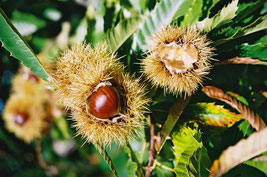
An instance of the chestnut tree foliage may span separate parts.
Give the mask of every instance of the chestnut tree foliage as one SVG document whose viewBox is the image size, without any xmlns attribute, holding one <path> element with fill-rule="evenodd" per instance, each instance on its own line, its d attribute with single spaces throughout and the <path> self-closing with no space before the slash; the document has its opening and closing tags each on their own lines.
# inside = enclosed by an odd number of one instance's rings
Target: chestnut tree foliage
<svg viewBox="0 0 267 177">
<path fill-rule="evenodd" d="M 1 114 L 9 95 L 13 76 L 18 70 L 20 62 L 46 82 L 50 81 L 47 67 L 44 63 L 55 62 L 60 53 L 64 51 L 66 47 L 76 43 L 89 43 L 95 47 L 99 42 L 107 44 L 109 53 L 115 53 L 130 74 L 141 78 L 140 82 L 145 85 L 146 97 L 150 99 L 148 108 L 146 125 L 142 129 L 139 137 L 120 146 L 114 143 L 110 146 L 105 147 L 100 144 L 92 144 L 77 136 L 69 111 L 55 119 L 49 131 L 41 140 L 26 144 L 7 130 L 1 117 L 0 122 L 0 176 L 66 176 L 70 177 L 83 176 L 149 176 L 168 177 L 177 176 L 182 177 L 233 176 L 267 176 L 267 111 L 266 107 L 267 87 L 266 67 L 267 63 L 267 2 L 260 0 L 229 0 L 225 1 L 213 0 L 81 0 L 56 0 L 37 1 L 15 0 L 0 0 L 0 40 L 2 44 L 0 51 L 0 77 L 0 110 Z M 211 42 L 214 54 L 211 71 L 204 80 L 203 85 L 192 95 L 175 95 L 159 87 L 155 87 L 142 75 L 140 63 L 147 54 L 147 44 L 153 35 L 168 25 L 176 25 L 181 28 L 194 27 L 201 31 Z"/>
</svg>

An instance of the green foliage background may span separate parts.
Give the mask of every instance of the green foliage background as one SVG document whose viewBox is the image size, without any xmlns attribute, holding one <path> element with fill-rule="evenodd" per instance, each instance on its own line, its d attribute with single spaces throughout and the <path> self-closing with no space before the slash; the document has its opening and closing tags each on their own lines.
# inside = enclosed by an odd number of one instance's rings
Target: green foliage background
<svg viewBox="0 0 267 177">
<path fill-rule="evenodd" d="M 111 52 L 116 51 L 125 65 L 128 72 L 140 75 L 139 59 L 143 58 L 144 46 L 148 37 L 161 28 L 161 25 L 174 24 L 185 26 L 194 24 L 198 21 L 205 22 L 203 29 L 214 43 L 215 51 L 215 58 L 219 61 L 235 57 L 249 57 L 262 60 L 257 65 L 223 65 L 214 67 L 203 85 L 212 85 L 233 93 L 232 95 L 256 112 L 267 122 L 266 96 L 261 93 L 267 89 L 266 67 L 267 53 L 267 37 L 266 33 L 267 25 L 267 3 L 262 0 L 254 1 L 242 0 L 238 1 L 198 0 L 96 0 L 89 1 L 77 0 L 39 0 L 35 1 L 25 0 L 0 0 L 0 6 L 25 40 L 33 50 L 33 62 L 36 53 L 49 60 L 55 60 L 59 52 L 63 51 L 65 46 L 84 41 L 93 45 L 100 41 L 108 42 Z M 247 121 L 239 121 L 232 126 L 228 125 L 224 128 L 215 128 L 189 121 L 200 118 L 214 120 L 219 117 L 234 117 L 236 112 L 229 106 L 209 98 L 199 90 L 193 96 L 184 112 L 163 147 L 160 153 L 156 155 L 156 165 L 151 176 L 167 177 L 176 176 L 208 176 L 210 166 L 226 148 L 237 143 L 241 139 L 248 136 L 254 131 Z M 54 123 L 50 132 L 42 141 L 42 153 L 46 162 L 56 166 L 59 170 L 59 176 L 65 177 L 96 176 L 112 176 L 111 171 L 92 144 L 84 144 L 84 140 L 79 137 L 74 138 L 75 129 L 71 128 L 72 121 L 62 117 Z M 49 176 L 38 164 L 35 149 L 35 142 L 27 145 L 6 130 L 2 119 L 0 119 L 0 176 Z M 133 142 L 129 146 L 119 147 L 115 144 L 107 150 L 117 169 L 119 176 L 141 176 L 148 161 L 149 137 L 149 126 L 143 131 L 143 137 Z M 13 54 L 0 47 L 0 113 L 10 93 L 11 81 L 19 66 L 19 59 L 25 63 L 27 54 Z M 177 98 L 169 93 L 164 94 L 162 89 L 152 88 L 147 95 L 152 98 L 150 109 L 157 123 L 156 133 L 160 131 L 161 126 L 167 118 L 169 110 Z M 249 160 L 225 174 L 225 176 L 267 176 L 267 161 L 255 161 Z M 65 157 L 55 151 L 55 143 L 68 142 L 74 146 Z M 46 80 L 46 77 L 38 63 L 34 65 L 29 62 L 28 67 L 32 67 L 34 72 Z M 2 33 L 0 41 L 12 39 L 12 33 L 9 37 Z M 16 51 L 18 47 L 11 44 L 11 50 Z"/>
</svg>

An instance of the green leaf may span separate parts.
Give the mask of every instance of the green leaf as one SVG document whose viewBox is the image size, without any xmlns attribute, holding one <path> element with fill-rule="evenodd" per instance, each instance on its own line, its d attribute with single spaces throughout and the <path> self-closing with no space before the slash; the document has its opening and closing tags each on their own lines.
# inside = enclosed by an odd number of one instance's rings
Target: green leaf
<svg viewBox="0 0 267 177">
<path fill-rule="evenodd" d="M 155 170 L 156 174 L 157 177 L 173 177 L 175 176 L 173 168 L 173 162 L 171 161 L 167 161 L 164 159 L 162 159 L 159 155 L 155 161 L 156 165 L 156 166 Z"/>
<path fill-rule="evenodd" d="M 190 173 L 191 173 L 196 177 L 204 177 L 209 175 L 209 170 L 211 166 L 211 162 L 209 156 L 207 152 L 207 150 L 204 146 L 200 149 L 198 149 L 196 153 L 192 156 L 190 160 L 189 169 Z"/>
<path fill-rule="evenodd" d="M 260 17 L 252 23 L 243 28 L 236 33 L 236 34 L 232 37 L 237 38 L 247 35 L 263 30 L 267 29 L 267 14 L 265 15 L 261 17 Z"/>
<path fill-rule="evenodd" d="M 159 145 L 159 147 L 155 147 L 158 153 L 159 153 L 165 143 L 167 138 L 170 134 L 176 123 L 180 117 L 191 98 L 192 97 L 188 97 L 184 100 L 183 98 L 179 98 L 178 100 L 174 102 L 171 108 L 167 117 L 167 119 L 164 123 L 161 129 L 160 134 L 161 139 Z M 158 143 L 155 144 L 158 145 Z"/>
<path fill-rule="evenodd" d="M 94 144 L 94 145 L 98 151 L 99 153 L 103 158 L 109 167 L 115 177 L 118 177 L 118 174 L 114 164 L 113 163 L 111 158 L 108 154 L 104 147 L 101 145 L 97 143 Z"/>
<path fill-rule="evenodd" d="M 252 58 L 257 58 L 261 60 L 265 60 L 266 62 L 267 58 L 267 47 L 266 47 L 267 45 L 257 44 L 250 45 L 246 43 L 244 44 L 241 45 L 240 53 L 241 51 L 241 56 L 248 57 L 248 56 Z"/>
<path fill-rule="evenodd" d="M 161 2 L 157 3 L 154 9 L 146 18 L 144 22 L 140 25 L 138 30 L 136 33 L 135 40 L 140 47 L 143 48 L 146 44 L 149 39 L 149 37 L 153 35 L 153 34 L 169 24 L 172 20 L 173 18 L 177 18 L 184 15 L 189 7 L 192 5 L 192 0 L 162 0 Z"/>
<path fill-rule="evenodd" d="M 217 46 L 234 39 L 237 39 L 244 36 L 260 31 L 267 29 L 267 14 L 265 15 L 260 17 L 256 20 L 250 24 L 236 31 L 236 33 L 230 37 L 226 39 L 217 40 L 214 44 L 214 46 Z"/>
<path fill-rule="evenodd" d="M 31 34 L 42 28 L 46 26 L 46 21 L 40 19 L 34 15 L 29 13 L 23 13 L 17 10 L 16 10 L 12 13 L 12 17 L 11 20 L 14 25 L 19 32 L 21 34 L 24 36 L 30 34 Z"/>
<path fill-rule="evenodd" d="M 107 31 L 106 35 L 103 40 L 104 42 L 105 40 L 108 45 L 109 49 L 110 52 L 114 52 L 117 51 L 122 44 L 138 29 L 138 25 L 142 20 L 138 17 L 134 17 L 122 21 L 118 23 L 115 27 L 112 28 Z"/>
<path fill-rule="evenodd" d="M 32 71 L 36 75 L 44 80 L 47 80 L 48 76 L 47 72 L 44 69 L 39 60 L 25 40 L 22 37 L 13 25 L 5 14 L 1 8 L 0 10 L 0 40 L 2 43 L 3 47 L 4 47 L 10 52 L 12 56 L 22 61 L 22 63 Z"/>
<path fill-rule="evenodd" d="M 245 118 L 240 114 L 236 114 L 232 112 L 231 112 L 227 109 L 223 108 L 223 106 L 217 105 L 213 103 L 196 103 L 198 104 L 193 104 L 188 106 L 185 112 L 185 115 L 188 116 L 196 121 L 201 123 L 205 125 L 219 127 L 229 127 L 231 126 L 236 122 L 241 120 Z"/>
<path fill-rule="evenodd" d="M 262 6 L 264 2 L 260 0 L 255 1 L 245 2 L 238 4 L 237 16 L 233 19 L 233 20 L 238 23 L 239 22 L 244 19 L 248 17 L 256 11 L 258 10 L 258 8 Z"/>
<path fill-rule="evenodd" d="M 194 127 L 193 129 L 188 126 L 187 124 L 184 124 L 178 128 L 180 129 L 172 134 L 172 141 L 174 145 L 173 148 L 175 156 L 175 166 L 174 170 L 177 176 L 185 176 L 189 177 L 189 173 L 188 169 L 187 169 L 190 163 L 190 159 L 199 148 L 202 148 L 203 145 L 201 141 L 200 143 L 198 140 L 201 135 L 199 130 L 198 130 Z"/>
<path fill-rule="evenodd" d="M 252 166 L 260 170 L 266 174 L 267 176 L 267 161 L 266 160 L 264 161 L 259 161 L 249 160 L 244 163 L 251 166 Z"/>
<path fill-rule="evenodd" d="M 266 177 L 266 175 L 262 172 L 256 168 L 245 164 L 242 164 L 234 168 L 227 173 L 222 176 L 223 177 Z"/>
<path fill-rule="evenodd" d="M 211 169 L 210 177 L 215 177 L 220 176 L 228 171 L 232 168 L 262 153 L 267 151 L 267 128 L 266 128 L 262 130 L 254 133 L 250 135 L 247 139 L 243 139 L 237 143 L 237 144 L 226 149 L 217 160 L 214 161 L 212 166 Z"/>
<path fill-rule="evenodd" d="M 205 31 L 208 32 L 215 28 L 217 28 L 229 22 L 236 16 L 236 12 L 238 8 L 237 3 L 238 5 L 238 0 L 234 0 L 234 1 L 225 7 L 214 16 L 211 18 L 208 17 L 204 19 L 204 20 L 197 23 L 197 25 L 200 29 Z"/>
<path fill-rule="evenodd" d="M 229 91 L 225 93 L 235 98 L 239 101 L 247 106 L 249 106 L 248 101 L 242 96 L 236 93 Z"/>
<path fill-rule="evenodd" d="M 201 0 L 194 0 L 192 7 L 190 7 L 184 17 L 184 20 L 182 21 L 180 26 L 184 26 L 186 27 L 187 25 L 191 25 L 198 20 L 202 13 L 202 11 L 203 1 Z"/>
<path fill-rule="evenodd" d="M 129 175 L 132 176 L 136 176 L 140 177 L 144 176 L 144 171 L 143 173 L 142 167 L 136 156 L 136 155 L 132 149 L 130 144 L 127 141 L 127 145 L 124 146 L 125 151 L 127 152 L 130 159 L 129 160 L 127 164 L 127 170 Z M 134 169 L 134 170 L 132 169 L 133 167 Z"/>
</svg>

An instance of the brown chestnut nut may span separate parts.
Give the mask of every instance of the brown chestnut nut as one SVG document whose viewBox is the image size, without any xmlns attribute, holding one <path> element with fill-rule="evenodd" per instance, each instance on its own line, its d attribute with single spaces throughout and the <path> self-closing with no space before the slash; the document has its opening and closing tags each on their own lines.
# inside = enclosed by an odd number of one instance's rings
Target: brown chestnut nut
<svg viewBox="0 0 267 177">
<path fill-rule="evenodd" d="M 29 115 L 25 113 L 21 112 L 17 112 L 14 116 L 14 121 L 17 125 L 22 126 L 26 123 L 29 117 Z"/>
<path fill-rule="evenodd" d="M 120 102 L 119 99 L 120 99 L 118 91 L 113 87 L 108 85 L 106 85 L 97 89 L 88 99 L 89 112 L 96 117 L 102 119 L 107 119 L 112 117 L 116 115 L 119 111 Z"/>
</svg>

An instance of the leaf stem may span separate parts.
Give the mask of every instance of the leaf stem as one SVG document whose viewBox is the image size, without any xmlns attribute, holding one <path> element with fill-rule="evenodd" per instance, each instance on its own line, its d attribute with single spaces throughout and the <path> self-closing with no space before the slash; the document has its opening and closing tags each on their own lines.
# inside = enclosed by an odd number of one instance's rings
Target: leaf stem
<svg viewBox="0 0 267 177">
<path fill-rule="evenodd" d="M 169 171 L 175 172 L 174 169 L 171 168 L 162 164 L 155 159 L 155 163 L 156 165 Z"/>
</svg>

